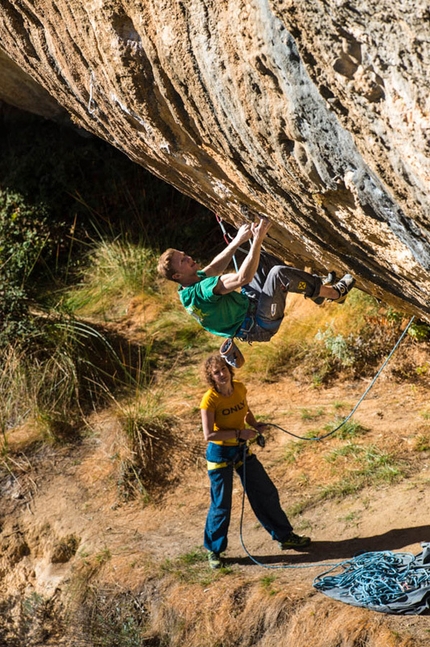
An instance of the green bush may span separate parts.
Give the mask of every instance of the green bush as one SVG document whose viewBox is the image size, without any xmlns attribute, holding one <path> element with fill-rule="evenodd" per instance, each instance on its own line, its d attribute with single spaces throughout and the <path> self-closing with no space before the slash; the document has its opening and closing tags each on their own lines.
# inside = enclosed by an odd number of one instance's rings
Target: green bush
<svg viewBox="0 0 430 647">
<path fill-rule="evenodd" d="M 340 364 L 344 367 L 353 366 L 355 359 L 352 351 L 348 344 L 348 342 L 342 334 L 335 334 L 330 326 L 328 326 L 325 331 L 319 331 L 315 337 L 316 341 L 322 341 L 330 354 L 339 360 Z"/>
<path fill-rule="evenodd" d="M 46 243 L 48 232 L 46 216 L 46 207 L 42 204 L 33 207 L 28 205 L 20 194 L 0 191 L 0 317 L 2 324 L 0 331 L 0 346 L 24 337 L 33 331 L 33 322 L 29 311 L 28 282 L 30 276 Z"/>
</svg>

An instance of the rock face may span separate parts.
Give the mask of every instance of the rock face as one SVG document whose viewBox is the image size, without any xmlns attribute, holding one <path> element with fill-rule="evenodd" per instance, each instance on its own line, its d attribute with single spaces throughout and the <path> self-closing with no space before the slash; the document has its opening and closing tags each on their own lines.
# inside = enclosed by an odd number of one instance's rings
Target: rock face
<svg viewBox="0 0 430 647">
<path fill-rule="evenodd" d="M 276 225 L 270 231 L 269 247 L 289 262 L 314 269 L 350 270 L 357 278 L 357 287 L 430 321 L 430 265 L 429 190 L 430 100 L 428 77 L 430 54 L 430 10 L 425 0 L 404 0 L 395 4 L 385 0 L 305 0 L 39 0 L 2 0 L 0 12 L 0 99 L 58 119 L 58 111 L 69 114 L 74 123 L 111 143 L 144 167 L 236 224 L 256 212 L 268 215 Z"/>
</svg>

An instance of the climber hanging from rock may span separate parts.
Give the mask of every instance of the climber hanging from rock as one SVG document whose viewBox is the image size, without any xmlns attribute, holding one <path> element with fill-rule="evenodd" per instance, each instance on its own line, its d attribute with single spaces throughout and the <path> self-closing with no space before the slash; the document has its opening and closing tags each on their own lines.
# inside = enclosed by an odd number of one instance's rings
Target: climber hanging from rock
<svg viewBox="0 0 430 647">
<path fill-rule="evenodd" d="M 288 266 L 262 250 L 263 241 L 271 225 L 267 218 L 261 217 L 259 222 L 242 225 L 226 248 L 203 269 L 189 256 L 182 251 L 170 248 L 161 255 L 158 265 L 159 275 L 179 283 L 179 297 L 184 307 L 199 323 L 203 328 L 213 334 L 230 339 L 236 338 L 246 341 L 269 341 L 278 330 L 283 319 L 286 297 L 289 292 L 300 293 L 320 304 L 326 299 L 339 304 L 343 302 L 356 281 L 350 274 L 346 274 L 338 281 L 328 286 L 320 276 Z M 250 249 L 237 271 L 223 274 L 240 245 L 251 240 Z"/>
</svg>

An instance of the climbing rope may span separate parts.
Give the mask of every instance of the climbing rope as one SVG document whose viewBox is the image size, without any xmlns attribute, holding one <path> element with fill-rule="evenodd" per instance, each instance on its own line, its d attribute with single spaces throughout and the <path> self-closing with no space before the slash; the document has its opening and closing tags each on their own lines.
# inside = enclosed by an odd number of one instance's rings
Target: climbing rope
<svg viewBox="0 0 430 647">
<path fill-rule="evenodd" d="M 334 434 L 335 433 L 348 422 L 373 387 L 385 367 L 389 361 L 407 333 L 415 318 L 413 315 L 389 354 L 375 375 L 373 379 L 358 401 L 355 406 L 342 422 L 331 431 L 326 434 L 321 436 L 309 437 L 300 436 L 274 423 L 264 423 L 268 426 L 276 428 L 296 438 L 301 440 L 320 441 Z M 224 226 L 222 219 L 216 214 L 215 215 L 216 219 L 223 233 L 224 240 L 228 246 L 229 243 L 229 235 Z M 233 261 L 237 272 L 238 270 L 237 261 L 233 254 Z M 246 253 L 244 249 L 239 248 L 242 252 Z"/>
<path fill-rule="evenodd" d="M 320 441 L 336 433 L 352 416 L 356 411 L 367 395 L 373 387 L 380 375 L 407 333 L 415 318 L 413 315 L 394 346 L 377 372 L 367 388 L 359 399 L 357 403 L 351 411 L 341 423 L 331 431 L 325 435 L 312 437 L 305 437 L 297 435 L 290 431 L 289 431 L 274 423 L 264 423 L 265 425 L 274 427 L 296 438 L 303 440 Z"/>
<path fill-rule="evenodd" d="M 224 240 L 227 246 L 228 246 L 230 242 L 228 233 L 224 226 L 222 219 L 216 214 L 215 215 L 216 219 L 222 231 Z M 233 262 L 235 267 L 236 273 L 238 270 L 238 266 L 235 255 L 233 253 Z"/>
<path fill-rule="evenodd" d="M 344 420 L 331 431 L 324 435 L 313 437 L 305 437 L 297 435 L 289 431 L 274 423 L 265 423 L 266 426 L 270 426 L 301 440 L 320 441 L 334 434 L 345 425 L 357 410 L 375 384 L 380 375 L 407 333 L 415 318 L 413 315 L 389 354 L 375 375 L 371 382 L 349 414 Z M 240 522 L 240 540 L 243 550 L 254 563 L 267 569 L 299 569 L 327 566 L 327 562 L 318 562 L 307 564 L 278 564 L 270 565 L 264 564 L 253 557 L 246 547 L 243 537 L 243 523 L 246 489 L 246 455 L 247 447 L 244 443 L 243 454 L 243 485 L 242 500 Z M 220 217 L 216 214 L 216 219 L 222 231 L 225 242 L 228 245 L 230 241 L 229 236 Z M 387 586 L 391 592 L 395 591 L 395 585 L 390 584 L 383 583 L 384 591 L 378 589 L 377 594 L 381 600 L 386 593 Z M 334 563 L 328 573 L 338 567 L 353 564 L 353 560 Z M 371 584 L 375 589 L 375 585 L 372 579 L 372 573 L 368 573 L 366 577 Z M 391 564 L 389 562 L 388 567 L 397 559 L 394 555 L 390 556 Z M 233 260 L 236 271 L 238 271 L 237 261 L 233 254 Z M 383 566 L 387 567 L 387 553 L 383 553 L 385 561 Z M 382 560 L 378 559 L 378 569 Z M 371 593 L 366 593 L 368 600 Z M 264 445 L 264 441 L 258 444 Z M 418 577 L 424 577 L 423 574 Z M 392 567 L 390 572 L 392 575 Z"/>
<path fill-rule="evenodd" d="M 343 573 L 330 577 L 325 573 L 315 578 L 314 586 L 320 590 L 335 588 L 347 588 L 349 592 L 356 601 L 365 605 L 380 605 L 387 604 L 399 595 L 404 593 L 405 587 L 418 588 L 423 579 L 421 574 L 411 572 L 408 564 L 399 571 L 399 567 L 404 567 L 403 561 L 400 557 L 389 551 L 367 553 L 358 556 L 346 563 L 347 567 Z M 411 564 L 415 558 L 411 553 L 408 557 Z M 429 573 L 425 571 L 425 579 L 429 578 Z"/>
<path fill-rule="evenodd" d="M 95 103 L 93 99 L 93 95 L 94 81 L 95 79 L 94 74 L 92 70 L 90 70 L 89 85 L 89 92 L 88 107 L 88 111 L 91 116 L 95 113 Z"/>
<path fill-rule="evenodd" d="M 336 592 L 335 597 L 349 598 L 350 602 L 359 606 L 372 607 L 382 607 L 401 601 L 413 605 L 413 593 L 420 590 L 422 591 L 430 587 L 430 570 L 428 566 L 417 562 L 415 556 L 409 553 L 400 553 L 396 554 L 390 551 L 364 553 L 357 556 L 342 565 L 344 571 L 339 574 L 329 576 L 336 566 L 316 577 L 313 584 L 316 589 L 327 594 Z"/>
<path fill-rule="evenodd" d="M 246 489 L 246 445 L 244 445 L 243 462 L 243 485 L 242 506 L 240 522 L 240 539 L 243 550 L 255 564 L 266 569 L 306 569 L 325 566 L 325 571 L 313 579 L 314 588 L 334 599 L 354 605 L 392 613 L 427 613 L 430 606 L 430 567 L 428 554 L 430 544 L 423 543 L 424 552 L 416 557 L 410 553 L 394 553 L 390 551 L 365 552 L 347 560 L 330 564 L 326 562 L 316 562 L 305 564 L 265 564 L 253 557 L 246 547 L 243 538 L 243 520 Z M 329 575 L 338 568 L 344 569 L 340 574 Z"/>
<path fill-rule="evenodd" d="M 231 241 L 233 237 L 229 234 L 228 233 L 221 218 L 216 213 L 215 215 L 216 219 L 222 231 L 224 240 L 227 246 L 228 246 Z M 236 272 L 238 271 L 238 266 L 235 254 L 234 253 L 232 257 Z M 243 253 L 246 254 L 249 252 L 241 247 L 236 248 Z"/>
<path fill-rule="evenodd" d="M 327 562 L 312 563 L 306 564 L 265 564 L 256 559 L 248 550 L 245 544 L 243 536 L 243 524 L 245 503 L 246 487 L 246 457 L 247 445 L 244 443 L 243 452 L 243 486 L 240 521 L 240 528 L 239 532 L 241 545 L 244 551 L 251 560 L 253 562 L 257 565 L 267 569 L 304 569 L 318 567 L 327 567 Z M 344 564 L 346 562 L 338 562 L 333 565 L 333 569 Z"/>
</svg>

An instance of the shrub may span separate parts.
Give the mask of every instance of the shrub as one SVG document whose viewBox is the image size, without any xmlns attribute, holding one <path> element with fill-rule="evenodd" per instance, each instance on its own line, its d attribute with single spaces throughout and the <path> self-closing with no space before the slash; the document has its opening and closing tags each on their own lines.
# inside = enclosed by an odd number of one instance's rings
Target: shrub
<svg viewBox="0 0 430 647">
<path fill-rule="evenodd" d="M 34 330 L 32 318 L 29 311 L 28 284 L 29 277 L 45 245 L 47 236 L 46 209 L 43 204 L 32 206 L 26 204 L 22 196 L 18 194 L 0 191 L 0 318 L 2 325 L 0 332 L 0 346 L 24 337 Z"/>
<path fill-rule="evenodd" d="M 92 246 L 85 263 L 85 268 L 81 268 L 81 282 L 70 289 L 64 301 L 67 309 L 81 315 L 97 315 L 106 317 L 110 319 L 113 312 L 120 310 L 121 316 L 131 297 L 144 292 L 149 295 L 153 291 L 156 284 L 156 256 L 152 250 L 144 246 L 117 240 L 113 241 L 103 239 Z"/>
<path fill-rule="evenodd" d="M 319 331 L 315 337 L 317 341 L 323 341 L 326 349 L 336 358 L 337 358 L 343 367 L 348 367 L 353 365 L 354 361 L 354 355 L 346 340 L 342 334 L 334 334 L 333 330 L 329 325 L 324 332 Z"/>
</svg>

